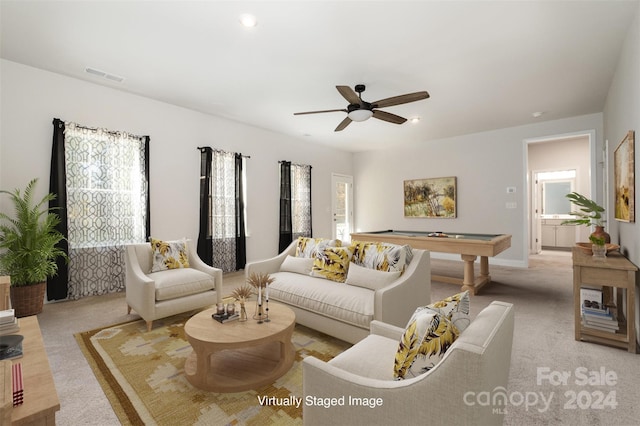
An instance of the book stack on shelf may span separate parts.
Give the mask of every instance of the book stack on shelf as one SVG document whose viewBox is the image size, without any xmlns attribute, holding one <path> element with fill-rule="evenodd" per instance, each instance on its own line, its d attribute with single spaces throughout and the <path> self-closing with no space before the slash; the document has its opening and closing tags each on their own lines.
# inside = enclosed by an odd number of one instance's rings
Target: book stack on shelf
<svg viewBox="0 0 640 426">
<path fill-rule="evenodd" d="M 5 310 L 0 310 L 0 336 L 5 335 L 13 334 L 19 331 L 19 325 L 18 320 L 15 316 L 15 312 L 14 309 L 9 309 Z"/>
<path fill-rule="evenodd" d="M 611 333 L 616 333 L 619 329 L 619 324 L 616 316 L 609 307 L 604 305 L 603 300 L 602 289 L 580 288 L 582 319 L 582 325 L 589 328 Z"/>
</svg>

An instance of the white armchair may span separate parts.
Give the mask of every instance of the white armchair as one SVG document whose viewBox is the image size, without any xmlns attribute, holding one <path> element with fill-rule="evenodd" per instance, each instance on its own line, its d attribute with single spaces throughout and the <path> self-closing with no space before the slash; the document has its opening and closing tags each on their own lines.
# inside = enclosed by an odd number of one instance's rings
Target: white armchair
<svg viewBox="0 0 640 426">
<path fill-rule="evenodd" d="M 352 425 L 428 424 L 475 425 L 502 425 L 505 409 L 501 403 L 505 401 L 513 337 L 514 318 L 512 305 L 504 302 L 493 302 L 479 314 L 447 351 L 441 361 L 427 373 L 408 379 L 398 381 L 393 379 L 393 363 L 403 329 L 377 321 L 372 322 L 370 335 L 327 363 L 311 356 L 303 359 L 303 420 L 305 425 L 347 424 Z M 485 403 L 487 393 L 497 405 Z"/>
<path fill-rule="evenodd" d="M 187 240 L 189 268 L 173 269 L 149 273 L 152 265 L 152 252 L 150 243 L 132 244 L 127 246 L 125 251 L 126 269 L 126 298 L 129 314 L 133 308 L 146 322 L 147 329 L 151 330 L 153 321 L 162 318 L 188 311 L 206 307 L 222 301 L 222 270 L 207 265 L 198 257 L 197 252 L 192 240 Z"/>
</svg>

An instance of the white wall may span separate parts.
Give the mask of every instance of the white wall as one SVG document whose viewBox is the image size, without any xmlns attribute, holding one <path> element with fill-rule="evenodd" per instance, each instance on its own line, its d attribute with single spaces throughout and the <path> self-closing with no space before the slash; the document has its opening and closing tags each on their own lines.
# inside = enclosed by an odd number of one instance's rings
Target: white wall
<svg viewBox="0 0 640 426">
<path fill-rule="evenodd" d="M 402 146 L 387 150 L 363 152 L 354 154 L 355 222 L 356 229 L 363 231 L 390 229 L 454 232 L 503 233 L 512 234 L 512 247 L 489 261 L 498 264 L 520 266 L 527 266 L 527 229 L 526 208 L 527 201 L 526 180 L 527 168 L 524 156 L 524 140 L 562 134 L 595 130 L 598 147 L 602 144 L 602 114 L 593 114 L 583 116 L 449 138 Z M 457 219 L 404 218 L 403 213 L 403 180 L 446 176 L 457 176 Z M 506 209 L 506 202 L 516 202 L 518 206 L 514 209 Z M 516 187 L 516 194 L 507 194 L 507 187 Z M 435 252 L 432 257 L 452 258 Z"/>
<path fill-rule="evenodd" d="M 636 13 L 636 17 L 630 28 L 621 53 L 614 78 L 609 91 L 604 111 L 605 138 L 608 142 L 609 150 L 609 204 L 611 208 L 609 213 L 608 230 L 614 242 L 618 242 L 631 261 L 640 265 L 640 212 L 640 199 L 637 194 L 640 190 L 638 182 L 640 159 L 640 145 L 638 141 L 640 134 L 640 8 Z M 614 194 L 613 185 L 614 181 L 613 172 L 613 153 L 629 130 L 635 130 L 635 163 L 636 167 L 635 176 L 636 195 L 635 199 L 636 223 L 619 222 L 613 219 Z"/>
<path fill-rule="evenodd" d="M 247 256 L 249 261 L 269 257 L 278 252 L 279 159 L 312 165 L 313 228 L 315 236 L 331 236 L 332 222 L 330 213 L 331 199 L 331 173 L 352 174 L 352 154 L 212 116 L 8 61 L 2 60 L 0 64 L 1 113 L 0 142 L 0 188 L 11 190 L 24 187 L 34 176 L 39 178 L 38 191 L 41 196 L 48 191 L 53 127 L 52 120 L 58 118 L 92 127 L 100 127 L 150 136 L 151 233 L 156 237 L 168 239 L 184 237 L 197 239 L 198 219 L 200 157 L 197 146 L 208 146 L 251 156 L 247 166 L 248 227 Z M 3 196 L 0 202 L 1 211 L 7 211 Z"/>
<path fill-rule="evenodd" d="M 611 235 L 612 241 L 620 244 L 622 251 L 636 266 L 640 266 L 640 210 L 639 183 L 640 147 L 640 94 L 640 8 L 639 6 L 624 43 L 614 77 L 607 98 L 604 111 L 605 137 L 608 141 L 609 151 L 609 205 L 614 206 L 613 175 L 613 152 L 629 130 L 635 130 L 635 199 L 636 223 L 631 223 L 618 222 L 613 219 L 613 212 L 609 213 L 608 231 Z M 636 312 L 635 325 L 637 338 L 640 342 L 640 291 L 636 286 Z"/>
</svg>

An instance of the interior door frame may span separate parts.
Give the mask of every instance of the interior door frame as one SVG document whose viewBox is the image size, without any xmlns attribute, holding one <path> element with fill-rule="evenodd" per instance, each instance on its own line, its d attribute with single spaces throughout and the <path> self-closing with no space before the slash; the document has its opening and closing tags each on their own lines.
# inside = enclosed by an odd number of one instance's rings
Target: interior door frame
<svg viewBox="0 0 640 426">
<path fill-rule="evenodd" d="M 590 187 L 592 198 L 596 200 L 607 197 L 606 190 L 607 173 L 606 166 L 606 150 L 603 148 L 603 159 L 600 161 L 603 168 L 600 175 L 603 180 L 603 189 L 602 193 L 599 192 L 597 183 L 599 173 L 597 167 L 598 159 L 596 153 L 596 132 L 594 128 L 590 130 L 586 130 L 540 137 L 523 139 L 523 167 L 527 191 L 527 195 L 526 199 L 527 207 L 523 209 L 526 238 L 523 239 L 523 253 L 529 254 L 525 257 L 526 266 L 528 267 L 528 256 L 534 253 L 535 249 L 535 237 L 537 230 L 533 229 L 536 216 L 535 211 L 536 203 L 532 201 L 535 191 L 533 187 L 535 183 L 529 167 L 528 156 L 528 149 L 530 144 L 543 142 L 547 142 L 580 136 L 587 136 L 589 141 L 590 165 L 590 170 L 586 171 L 590 176 Z"/>
</svg>

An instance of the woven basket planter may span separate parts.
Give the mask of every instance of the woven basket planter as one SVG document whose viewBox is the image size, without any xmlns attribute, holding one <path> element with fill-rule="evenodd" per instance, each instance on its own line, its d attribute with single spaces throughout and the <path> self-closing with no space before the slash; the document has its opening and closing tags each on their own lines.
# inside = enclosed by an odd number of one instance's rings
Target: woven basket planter
<svg viewBox="0 0 640 426">
<path fill-rule="evenodd" d="M 11 286 L 10 291 L 12 308 L 15 310 L 15 315 L 19 318 L 38 314 L 42 312 L 46 286 L 46 282 L 43 282 L 26 286 Z"/>
</svg>

